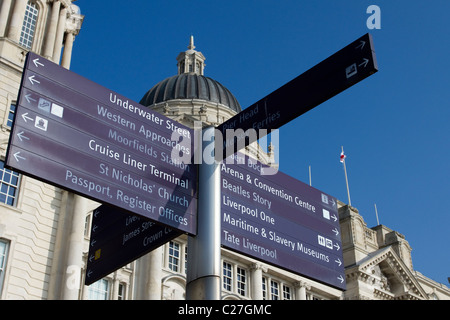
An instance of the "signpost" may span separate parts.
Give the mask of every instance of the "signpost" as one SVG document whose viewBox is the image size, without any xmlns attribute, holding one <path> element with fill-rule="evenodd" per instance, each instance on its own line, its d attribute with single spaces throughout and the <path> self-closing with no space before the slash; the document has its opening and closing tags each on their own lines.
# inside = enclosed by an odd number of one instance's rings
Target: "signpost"
<svg viewBox="0 0 450 320">
<path fill-rule="evenodd" d="M 190 234 L 186 294 L 187 299 L 219 299 L 221 270 L 220 259 L 220 244 L 227 248 L 341 289 L 345 291 L 345 278 L 336 199 L 281 172 L 271 176 L 261 175 L 263 164 L 239 153 L 232 156 L 233 160 L 220 163 L 185 164 L 172 157 L 172 151 L 194 159 L 194 135 L 193 130 L 36 55 L 30 52 L 26 61 L 5 165 L 18 171 L 77 193 L 104 204 L 94 212 L 85 283 L 90 284 L 183 233 Z M 215 160 L 222 160 L 269 132 L 260 129 L 276 129 L 376 72 L 377 66 L 371 36 L 366 34 L 304 73 L 219 126 L 215 131 L 213 127 L 203 129 L 201 153 L 210 149 L 211 143 L 216 142 Z M 225 141 L 218 138 L 216 132 L 221 133 Z M 247 134 L 253 128 L 257 134 Z M 233 133 L 230 139 L 227 129 Z"/>
<path fill-rule="evenodd" d="M 289 176 L 279 171 L 276 175 L 268 176 L 261 176 L 260 171 L 263 164 L 239 153 L 233 156 L 235 164 L 221 163 L 221 217 L 222 229 L 221 238 L 223 246 L 285 269 L 317 280 L 338 288 L 345 290 L 345 277 L 336 199 Z"/>
<path fill-rule="evenodd" d="M 197 169 L 195 165 L 178 162 L 171 157 L 172 149 L 193 155 L 193 130 L 136 103 L 30 52 L 25 65 L 15 118 L 6 160 L 6 164 L 18 171 L 72 191 L 97 201 L 110 204 L 190 234 L 196 234 L 196 211 Z M 179 136 L 191 140 L 187 147 L 171 139 L 174 132 Z"/>
<path fill-rule="evenodd" d="M 87 261 L 85 284 L 89 285 L 104 277 L 112 272 L 133 261 L 173 239 L 181 235 L 181 232 L 163 225 L 155 223 L 151 220 L 141 216 L 129 214 L 117 208 L 106 205 L 102 205 L 93 212 L 89 250 Z"/>
<path fill-rule="evenodd" d="M 370 34 L 366 34 L 348 45 L 302 74 L 218 126 L 219 130 L 224 138 L 223 146 L 216 145 L 216 150 L 223 149 L 222 159 L 234 153 L 265 135 L 271 133 L 266 130 L 277 129 L 320 104 L 378 71 L 372 38 Z M 242 129 L 245 134 L 226 134 L 228 129 L 232 132 L 236 129 Z M 248 133 L 248 129 L 255 130 L 253 135 Z M 219 151 L 215 155 L 221 155 Z"/>
</svg>

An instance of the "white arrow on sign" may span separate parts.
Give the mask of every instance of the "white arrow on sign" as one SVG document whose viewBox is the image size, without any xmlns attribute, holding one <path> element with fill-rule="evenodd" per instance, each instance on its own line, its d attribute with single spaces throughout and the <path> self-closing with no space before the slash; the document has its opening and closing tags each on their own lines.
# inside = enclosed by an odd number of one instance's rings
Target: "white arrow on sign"
<svg viewBox="0 0 450 320">
<path fill-rule="evenodd" d="M 28 111 L 27 113 L 22 114 L 22 117 L 26 124 L 27 120 L 31 120 L 34 121 L 34 119 L 30 117 L 26 116 L 28 115 Z"/>
<path fill-rule="evenodd" d="M 38 101 L 33 98 L 31 98 L 31 94 L 27 94 L 26 96 L 25 94 L 25 99 L 29 102 L 27 103 L 31 103 L 31 101 L 36 101 L 34 102 Z"/>
<path fill-rule="evenodd" d="M 344 279 L 341 274 L 338 278 L 337 276 L 338 281 L 339 279 L 341 283 L 343 283 Z"/>
<path fill-rule="evenodd" d="M 339 258 L 336 260 L 334 261 L 339 265 L 337 266 L 341 266 L 342 263 L 340 259 Z"/>
<path fill-rule="evenodd" d="M 34 79 L 35 75 L 33 75 L 29 77 L 28 78 L 32 85 L 34 85 L 34 83 L 36 83 L 40 84 L 40 82 L 38 80 Z"/>
<path fill-rule="evenodd" d="M 364 47 L 366 42 L 362 40 L 360 40 L 360 44 L 354 49 L 356 49 L 360 48 L 362 50 Z"/>
<path fill-rule="evenodd" d="M 337 228 L 334 228 L 332 231 L 334 232 L 337 237 L 339 234 L 339 230 L 338 232 Z"/>
<path fill-rule="evenodd" d="M 330 217 L 333 218 L 334 222 L 338 221 L 337 220 L 336 214 L 335 216 L 334 214 Z"/>
<path fill-rule="evenodd" d="M 20 151 L 17 152 L 13 155 L 17 162 L 19 162 L 19 159 L 26 160 L 26 158 L 19 155 L 20 153 Z"/>
<path fill-rule="evenodd" d="M 335 249 L 336 247 L 336 250 L 339 250 L 340 248 L 339 244 L 337 242 L 335 243 L 334 244 Z"/>
<path fill-rule="evenodd" d="M 362 67 L 360 66 L 364 65 L 364 67 L 366 67 L 369 61 L 370 60 L 366 58 L 362 59 L 365 60 L 360 64 L 357 66 Z"/>
<path fill-rule="evenodd" d="M 98 227 L 97 225 L 93 225 L 92 230 L 92 232 L 95 232 Z"/>
<path fill-rule="evenodd" d="M 35 58 L 34 60 L 33 58 L 33 62 L 38 69 L 39 65 L 42 66 L 43 66 L 45 65 L 39 62 L 39 58 Z"/>
<path fill-rule="evenodd" d="M 336 202 L 332 197 L 331 202 L 333 207 L 336 208 Z"/>
<path fill-rule="evenodd" d="M 24 135 L 24 131 L 20 131 L 22 132 L 17 133 L 17 135 L 19 138 L 22 143 L 23 141 L 23 139 L 30 140 L 30 138 L 29 138 Z"/>
<path fill-rule="evenodd" d="M 91 242 L 91 246 L 94 246 L 96 242 L 96 241 L 94 238 Z"/>
</svg>

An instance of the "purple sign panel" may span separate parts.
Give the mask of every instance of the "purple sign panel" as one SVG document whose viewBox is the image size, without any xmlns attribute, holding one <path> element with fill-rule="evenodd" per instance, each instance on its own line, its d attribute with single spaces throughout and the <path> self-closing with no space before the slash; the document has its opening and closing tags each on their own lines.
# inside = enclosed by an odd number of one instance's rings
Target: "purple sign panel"
<svg viewBox="0 0 450 320">
<path fill-rule="evenodd" d="M 163 225 L 158 224 L 149 219 L 141 216 L 129 214 L 119 209 L 106 205 L 102 205 L 93 212 L 93 216 L 91 228 L 91 236 L 87 263 L 85 284 L 89 285 L 129 263 L 135 260 L 180 235 L 181 232 Z"/>
<path fill-rule="evenodd" d="M 193 130 L 59 66 L 33 53 L 29 53 L 26 61 L 6 162 L 8 166 L 33 177 L 72 191 L 97 201 L 112 205 L 190 234 L 196 235 L 197 187 L 197 169 L 195 165 L 176 160 L 190 158 L 193 154 Z M 181 157 L 172 157 L 173 153 Z"/>
<path fill-rule="evenodd" d="M 270 132 L 259 129 L 276 129 L 289 122 L 343 91 L 347 89 L 378 71 L 372 38 L 370 34 L 365 34 L 337 52 L 276 90 L 218 126 L 219 130 L 225 138 L 227 129 L 256 130 L 255 138 L 251 135 L 239 135 L 232 139 L 225 140 L 223 147 L 223 154 L 229 151 L 225 149 L 234 146 L 234 152 L 239 147 L 245 146 L 255 141 Z"/>
<path fill-rule="evenodd" d="M 345 289 L 345 277 L 336 198 L 307 185 L 281 172 L 269 176 L 259 174 L 263 165 L 258 161 L 238 153 L 233 156 L 234 164 L 224 161 L 221 165 L 221 185 L 222 245 L 255 258 L 341 289 Z"/>
</svg>

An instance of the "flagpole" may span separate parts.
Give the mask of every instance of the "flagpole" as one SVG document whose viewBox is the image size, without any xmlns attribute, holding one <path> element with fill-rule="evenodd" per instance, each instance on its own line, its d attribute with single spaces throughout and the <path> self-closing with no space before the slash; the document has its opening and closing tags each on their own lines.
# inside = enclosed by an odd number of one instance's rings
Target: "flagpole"
<svg viewBox="0 0 450 320">
<path fill-rule="evenodd" d="M 380 225 L 379 221 L 377 207 L 375 202 L 374 204 L 375 210 L 377 222 L 377 225 Z"/>
<path fill-rule="evenodd" d="M 311 175 L 311 167 L 309 164 L 309 185 L 312 186 Z"/>
<path fill-rule="evenodd" d="M 350 207 L 351 205 L 351 201 L 350 197 L 348 181 L 346 167 L 345 161 L 345 157 L 344 156 L 343 161 L 344 171 L 345 175 L 347 191 L 348 195 L 348 203 Z M 342 154 L 344 154 L 343 146 L 341 146 L 342 148 Z"/>
</svg>

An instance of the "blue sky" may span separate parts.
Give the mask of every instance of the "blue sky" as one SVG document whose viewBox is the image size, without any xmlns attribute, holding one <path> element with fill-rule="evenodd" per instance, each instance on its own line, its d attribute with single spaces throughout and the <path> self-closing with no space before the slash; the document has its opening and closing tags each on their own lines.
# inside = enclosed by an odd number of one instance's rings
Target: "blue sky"
<svg viewBox="0 0 450 320">
<path fill-rule="evenodd" d="M 380 223 L 404 235 L 411 246 L 414 269 L 434 280 L 448 285 L 447 278 L 450 274 L 450 209 L 450 95 L 448 75 L 449 71 L 450 36 L 448 32 L 448 17 L 450 2 L 446 0 L 422 1 L 399 0 L 395 1 L 376 0 L 366 1 L 287 1 L 251 0 L 205 1 L 103 1 L 77 0 L 77 4 L 86 18 L 74 45 L 71 70 L 136 101 L 158 82 L 177 73 L 175 58 L 179 52 L 187 50 L 190 35 L 194 35 L 196 48 L 206 56 L 205 75 L 222 83 L 235 95 L 244 109 L 366 33 L 372 33 L 379 69 L 377 73 L 284 126 L 280 130 L 279 158 L 281 171 L 307 183 L 309 165 L 312 171 L 312 185 L 348 203 L 343 167 L 339 160 L 342 145 L 347 156 L 346 162 L 352 205 L 357 208 L 369 227 L 377 225 L 373 204 L 377 205 Z M 368 30 L 366 22 L 370 15 L 366 13 L 368 6 L 375 4 L 381 9 L 381 29 Z"/>
</svg>

